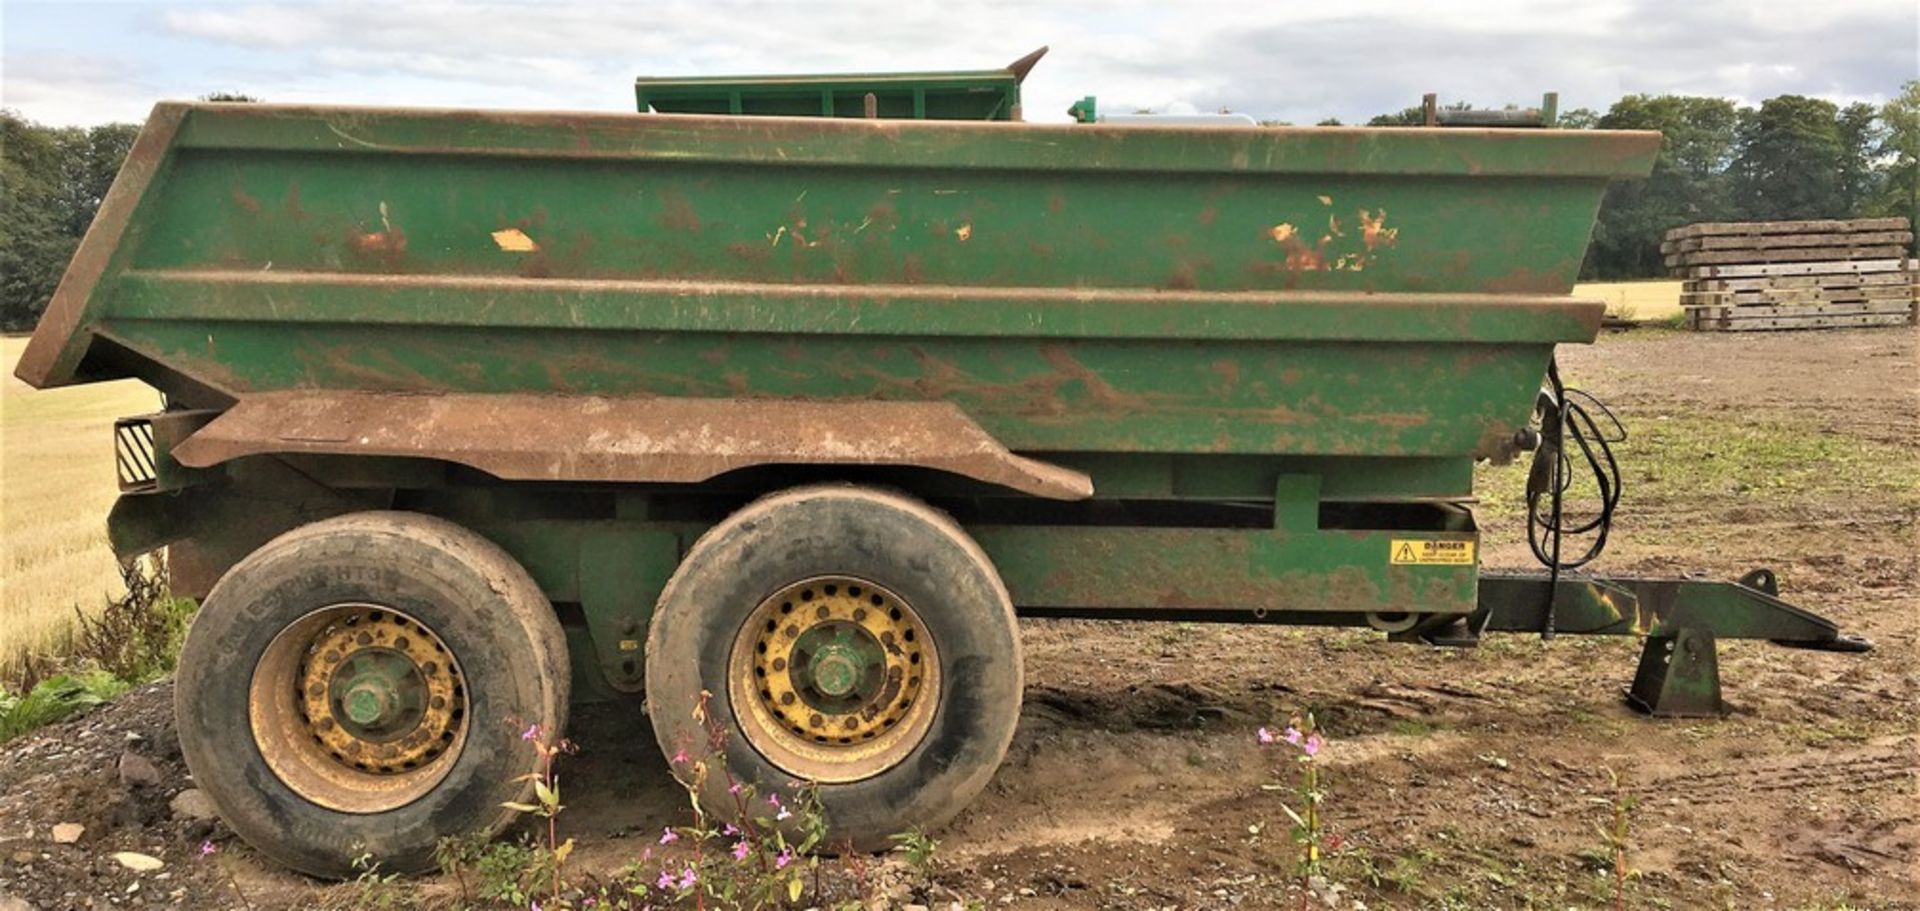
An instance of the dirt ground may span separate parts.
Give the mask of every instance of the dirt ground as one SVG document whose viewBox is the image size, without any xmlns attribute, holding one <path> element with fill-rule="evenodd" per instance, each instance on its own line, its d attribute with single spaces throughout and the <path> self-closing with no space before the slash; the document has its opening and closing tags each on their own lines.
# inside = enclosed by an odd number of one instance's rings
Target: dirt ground
<svg viewBox="0 0 1920 911">
<path fill-rule="evenodd" d="M 1721 669 L 1731 716 L 1713 721 L 1648 720 L 1620 701 L 1638 654 L 1634 641 L 1506 636 L 1465 651 L 1387 644 L 1371 633 L 1263 627 L 1049 621 L 1024 625 L 1028 687 L 1020 733 L 987 794 L 941 832 L 937 871 L 913 893 L 942 907 L 955 895 L 996 907 L 1040 909 L 1172 909 L 1293 907 L 1284 791 L 1266 790 L 1277 753 L 1254 744 L 1254 729 L 1311 709 L 1328 732 L 1326 819 L 1341 841 L 1328 866 L 1340 908 L 1612 908 L 1602 836 L 1615 771 L 1631 799 L 1629 908 L 1920 909 L 1920 555 L 1912 475 L 1920 466 L 1920 329 L 1738 335 L 1636 331 L 1561 353 L 1567 375 L 1613 405 L 1631 430 L 1660 425 L 1709 428 L 1687 459 L 1740 458 L 1715 450 L 1711 428 L 1784 427 L 1827 448 L 1799 487 L 1784 490 L 1731 464 L 1694 489 L 1659 483 L 1672 451 L 1623 446 L 1628 498 L 1600 571 L 1733 578 L 1762 565 L 1778 571 L 1784 596 L 1879 644 L 1864 656 L 1795 651 L 1759 643 L 1722 643 Z M 173 819 L 166 800 L 189 783 L 169 727 L 170 688 L 160 683 L 91 715 L 15 741 L 0 759 L 0 887 L 45 908 L 151 904 L 237 908 L 229 871 L 258 908 L 354 901 L 353 886 L 325 886 L 269 868 L 234 840 L 223 841 L 217 864 L 194 858 L 203 837 L 224 838 L 217 824 Z M 563 830 L 583 839 L 582 868 L 611 871 L 637 856 L 663 825 L 682 823 L 684 805 L 635 709 L 599 709 L 575 727 L 584 748 L 564 773 L 576 806 L 562 816 Z M 1488 564 L 1524 568 L 1529 560 L 1512 517 L 1488 517 Z M 127 750 L 154 760 L 159 784 L 127 786 L 114 769 Z M 128 849 L 163 859 L 160 873 L 132 874 L 107 857 Z M 53 845 L 49 827 L 61 821 L 87 825 L 78 845 Z M 454 887 L 431 878 L 408 888 L 445 898 Z M 1866 452 L 1871 465 L 1831 455 Z"/>
</svg>

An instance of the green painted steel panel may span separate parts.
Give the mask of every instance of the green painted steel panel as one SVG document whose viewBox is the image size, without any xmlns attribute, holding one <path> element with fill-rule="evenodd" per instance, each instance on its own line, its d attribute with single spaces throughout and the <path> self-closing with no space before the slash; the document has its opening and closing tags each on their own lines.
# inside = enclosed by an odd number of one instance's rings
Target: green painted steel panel
<svg viewBox="0 0 1920 911">
<path fill-rule="evenodd" d="M 1413 538 L 1467 542 L 1477 541 L 1475 533 L 1413 535 L 1399 532 L 1277 531 L 1202 529 L 1011 527 L 974 528 L 970 530 L 1001 574 L 1016 605 L 1033 608 L 1101 609 L 1110 607 L 1244 610 L 1257 617 L 1270 611 L 1471 613 L 1477 603 L 1476 568 L 1473 564 L 1420 566 L 1391 565 L 1388 552 L 1393 541 Z"/>
<path fill-rule="evenodd" d="M 1605 180 L 1648 169 L 1656 137 L 1643 133 L 1294 129 L 1231 131 L 738 117 L 664 117 L 162 104 L 21 365 L 21 376 L 44 385 L 135 372 L 162 386 L 183 376 L 231 397 L 278 388 L 953 400 L 1016 451 L 1458 457 L 1489 452 L 1522 424 L 1551 345 L 1593 338 L 1600 306 L 1566 302 Z M 83 359 L 95 335 L 137 356 Z"/>
<path fill-rule="evenodd" d="M 282 388 L 953 400 L 1008 446 L 1024 451 L 1465 457 L 1495 448 L 1523 423 L 1551 345 L 1594 335 L 1601 306 L 1567 301 L 1606 179 L 1646 172 L 1658 141 L 1654 134 L 1569 131 L 1298 129 L 1209 130 L 766 118 L 580 115 L 164 104 L 156 112 L 20 367 L 40 386 L 135 373 L 164 386 L 186 377 L 229 397 Z M 86 357 L 97 336 L 136 357 Z"/>
<path fill-rule="evenodd" d="M 641 77 L 635 83 L 636 104 L 641 112 L 718 115 L 864 117 L 866 95 L 873 95 L 878 118 L 1001 121 L 1014 119 L 1020 108 L 1020 76 L 1010 69 L 970 72 L 718 77 Z"/>
<path fill-rule="evenodd" d="M 642 77 L 635 80 L 636 103 L 641 112 L 721 115 L 867 117 L 867 99 L 872 97 L 874 118 L 1007 121 L 1020 119 L 1020 84 L 1049 49 L 1044 46 L 1003 67 L 989 70 L 837 74 L 670 77 Z"/>
</svg>

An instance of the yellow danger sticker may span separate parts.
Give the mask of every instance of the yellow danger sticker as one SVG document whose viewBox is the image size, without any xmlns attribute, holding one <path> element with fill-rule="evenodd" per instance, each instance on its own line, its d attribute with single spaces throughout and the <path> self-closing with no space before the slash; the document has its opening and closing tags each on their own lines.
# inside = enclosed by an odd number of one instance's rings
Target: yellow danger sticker
<svg viewBox="0 0 1920 911">
<path fill-rule="evenodd" d="M 1472 565 L 1475 561 L 1475 542 L 1470 540 L 1391 539 L 1390 562 L 1394 565 Z"/>
</svg>

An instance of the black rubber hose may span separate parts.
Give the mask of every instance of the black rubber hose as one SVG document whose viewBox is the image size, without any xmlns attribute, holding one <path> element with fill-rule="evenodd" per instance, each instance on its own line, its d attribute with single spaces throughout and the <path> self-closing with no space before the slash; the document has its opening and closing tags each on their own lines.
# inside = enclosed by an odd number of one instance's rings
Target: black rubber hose
<svg viewBox="0 0 1920 911">
<path fill-rule="evenodd" d="M 1551 639 L 1555 633 L 1555 599 L 1560 573 L 1590 564 L 1604 551 L 1622 490 L 1622 476 L 1610 444 L 1625 440 L 1625 429 L 1607 406 L 1583 390 L 1565 388 L 1555 361 L 1550 361 L 1539 405 L 1541 441 L 1535 454 L 1527 486 L 1528 541 L 1535 558 L 1549 569 L 1549 584 L 1542 638 Z M 1601 501 L 1598 510 L 1587 520 L 1569 524 L 1565 514 L 1565 495 L 1572 483 L 1574 465 L 1569 454 L 1569 442 L 1580 454 L 1592 476 Z M 1586 548 L 1576 558 L 1565 558 L 1563 544 L 1568 535 L 1589 537 Z M 1605 432 L 1596 414 L 1604 417 L 1612 431 Z"/>
</svg>

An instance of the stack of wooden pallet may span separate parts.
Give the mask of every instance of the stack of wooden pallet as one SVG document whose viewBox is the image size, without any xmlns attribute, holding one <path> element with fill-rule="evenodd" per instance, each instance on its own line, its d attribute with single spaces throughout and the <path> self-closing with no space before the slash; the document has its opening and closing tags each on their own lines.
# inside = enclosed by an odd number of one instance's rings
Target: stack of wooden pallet
<svg viewBox="0 0 1920 911">
<path fill-rule="evenodd" d="M 1669 231 L 1662 246 L 1666 266 L 1684 280 L 1681 302 L 1686 311 L 1688 328 L 1720 331 L 1899 325 L 1920 322 L 1915 263 L 1907 254 L 1912 235 L 1907 218 L 1694 224 Z"/>
</svg>

